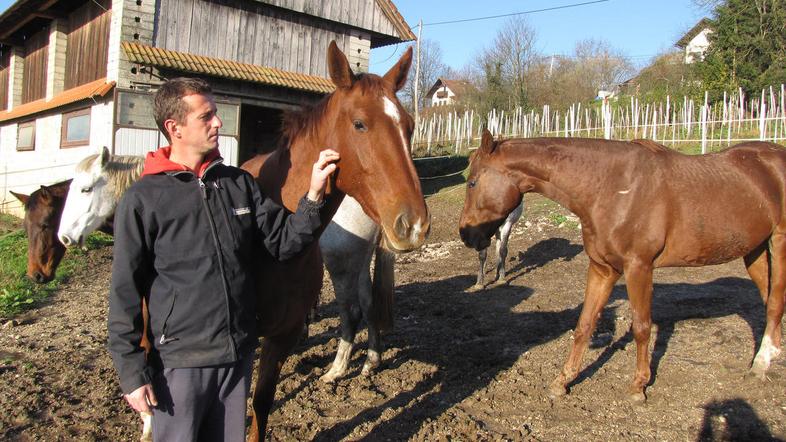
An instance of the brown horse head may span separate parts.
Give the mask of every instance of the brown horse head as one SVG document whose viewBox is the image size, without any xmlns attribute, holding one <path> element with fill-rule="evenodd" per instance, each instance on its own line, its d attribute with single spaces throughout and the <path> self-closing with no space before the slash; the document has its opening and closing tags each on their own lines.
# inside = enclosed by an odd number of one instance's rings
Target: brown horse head
<svg viewBox="0 0 786 442">
<path fill-rule="evenodd" d="M 28 259 L 27 276 L 32 280 L 38 283 L 45 283 L 51 281 L 54 277 L 56 269 L 65 252 L 65 248 L 56 237 L 64 204 L 71 180 L 71 179 L 48 186 L 42 186 L 29 196 L 12 192 L 11 193 L 24 204 L 25 209 L 24 226 L 28 240 Z"/>
<path fill-rule="evenodd" d="M 330 76 L 337 89 L 311 109 L 286 115 L 284 123 L 284 137 L 289 147 L 289 158 L 274 160 L 282 170 L 282 161 L 291 161 L 291 169 L 285 179 L 264 177 L 270 166 L 266 163 L 262 180 L 278 180 L 282 188 L 282 200 L 289 207 L 305 192 L 313 163 L 322 149 L 333 148 L 341 155 L 334 181 L 328 193 L 336 210 L 345 193 L 355 198 L 369 217 L 382 227 L 389 248 L 395 251 L 407 251 L 418 247 L 424 242 L 430 227 L 430 216 L 423 197 L 418 177 L 409 153 L 414 124 L 413 120 L 400 103 L 395 93 L 405 85 L 412 56 L 410 48 L 384 76 L 369 74 L 354 74 L 344 55 L 332 41 L 328 49 L 328 63 Z M 263 184 L 263 188 L 276 188 L 272 184 L 268 186 Z M 294 186 L 295 180 L 304 181 Z"/>
<path fill-rule="evenodd" d="M 468 177 L 465 201 L 459 225 L 460 236 L 466 245 L 477 250 L 483 250 L 489 246 L 491 237 L 504 222 L 509 213 L 519 206 L 523 197 L 516 183 L 505 170 L 502 157 L 499 153 L 497 148 L 500 142 L 494 140 L 489 130 L 484 130 L 480 146 L 470 159 L 470 172 Z"/>
</svg>

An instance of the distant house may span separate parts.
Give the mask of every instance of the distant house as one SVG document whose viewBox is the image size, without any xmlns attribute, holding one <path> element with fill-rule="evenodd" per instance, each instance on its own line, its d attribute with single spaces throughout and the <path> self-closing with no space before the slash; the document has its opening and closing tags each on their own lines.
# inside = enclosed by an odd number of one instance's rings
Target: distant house
<svg viewBox="0 0 786 442">
<path fill-rule="evenodd" d="M 17 0 L 0 15 L 0 210 L 21 213 L 20 206 L 9 190 L 25 193 L 70 177 L 77 161 L 106 145 L 115 154 L 142 155 L 166 143 L 153 120 L 151 95 L 165 79 L 186 75 L 206 78 L 213 87 L 219 114 L 224 124 L 219 134 L 221 152 L 227 164 L 237 165 L 256 153 L 271 149 L 279 129 L 283 111 L 316 101 L 335 88 L 328 78 L 327 46 L 334 39 L 356 72 L 368 71 L 369 49 L 416 39 L 391 0 L 53 0 Z"/>
<path fill-rule="evenodd" d="M 461 80 L 451 80 L 438 78 L 434 85 L 431 87 L 426 95 L 430 100 L 432 107 L 454 104 L 466 99 L 469 94 L 476 91 L 475 87 L 467 81 Z"/>
<path fill-rule="evenodd" d="M 712 31 L 711 22 L 708 18 L 703 18 L 686 33 L 675 45 L 675 46 L 684 50 L 684 63 L 689 64 L 694 62 L 703 60 L 705 52 L 709 48 L 710 44 L 708 36 Z"/>
</svg>

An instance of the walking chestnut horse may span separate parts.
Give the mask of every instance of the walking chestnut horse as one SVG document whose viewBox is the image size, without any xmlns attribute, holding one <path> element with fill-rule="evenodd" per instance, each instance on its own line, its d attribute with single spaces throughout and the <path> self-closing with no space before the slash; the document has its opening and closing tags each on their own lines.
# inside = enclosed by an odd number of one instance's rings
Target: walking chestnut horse
<svg viewBox="0 0 786 442">
<path fill-rule="evenodd" d="M 50 281 L 54 278 L 56 269 L 65 252 L 65 247 L 56 238 L 62 212 L 71 181 L 70 179 L 48 186 L 42 186 L 29 195 L 11 192 L 16 198 L 24 204 L 25 213 L 24 220 L 24 226 L 28 240 L 28 254 L 27 277 L 38 283 L 45 283 Z"/>
<path fill-rule="evenodd" d="M 493 140 L 490 133 L 485 132 L 480 147 L 471 160 L 465 203 L 460 222 L 460 233 L 465 245 L 478 249 L 486 247 L 492 234 L 520 202 L 522 192 L 537 192 L 560 203 L 580 218 L 585 251 L 590 260 L 584 304 L 575 331 L 572 347 L 563 369 L 551 385 L 551 393 L 556 396 L 564 395 L 570 382 L 577 377 L 589 339 L 615 282 L 624 274 L 633 316 L 632 329 L 637 348 L 636 370 L 630 389 L 632 400 L 639 402 L 646 400 L 645 388 L 650 380 L 650 353 L 648 348 L 651 326 L 652 275 L 655 268 L 721 264 L 741 257 L 766 306 L 766 326 L 760 348 L 753 361 L 751 371 L 762 378 L 772 361 L 781 352 L 781 325 L 786 289 L 786 150 L 776 144 L 761 142 L 744 143 L 717 153 L 698 156 L 683 155 L 651 141 L 626 142 L 591 139 L 565 139 L 557 138 Z"/>
</svg>

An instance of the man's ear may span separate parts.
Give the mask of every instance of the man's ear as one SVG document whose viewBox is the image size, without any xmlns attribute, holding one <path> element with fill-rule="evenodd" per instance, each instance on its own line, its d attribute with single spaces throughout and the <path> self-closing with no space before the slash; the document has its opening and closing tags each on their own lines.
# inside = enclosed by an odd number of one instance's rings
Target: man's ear
<svg viewBox="0 0 786 442">
<path fill-rule="evenodd" d="M 167 132 L 170 137 L 170 139 L 174 137 L 176 138 L 180 138 L 180 134 L 179 127 L 178 123 L 173 119 L 168 119 L 164 121 L 164 126 Z"/>
</svg>

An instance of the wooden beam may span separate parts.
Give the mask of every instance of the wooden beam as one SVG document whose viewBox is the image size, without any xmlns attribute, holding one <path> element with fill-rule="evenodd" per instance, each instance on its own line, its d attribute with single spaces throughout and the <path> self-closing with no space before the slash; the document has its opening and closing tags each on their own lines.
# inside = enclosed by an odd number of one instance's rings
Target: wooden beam
<svg viewBox="0 0 786 442">
<path fill-rule="evenodd" d="M 2 45 L 14 47 L 23 47 L 24 43 L 22 39 L 10 37 L 8 38 L 0 38 L 0 45 Z"/>
<path fill-rule="evenodd" d="M 33 13 L 34 16 L 37 17 L 53 20 L 58 19 L 63 19 L 67 17 L 67 15 L 61 12 L 55 10 L 49 9 L 51 10 L 41 11 Z"/>
</svg>

